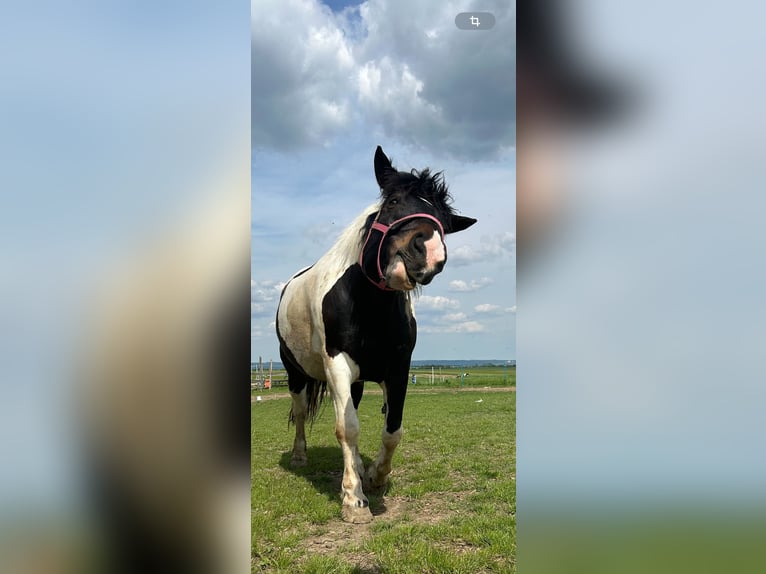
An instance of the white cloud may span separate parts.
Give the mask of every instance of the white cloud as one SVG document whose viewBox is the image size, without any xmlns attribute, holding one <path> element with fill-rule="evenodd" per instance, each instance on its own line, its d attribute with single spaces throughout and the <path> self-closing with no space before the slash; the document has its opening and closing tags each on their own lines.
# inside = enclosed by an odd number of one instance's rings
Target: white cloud
<svg viewBox="0 0 766 574">
<path fill-rule="evenodd" d="M 455 332 L 463 333 L 467 333 L 480 332 L 484 331 L 484 327 L 481 323 L 474 321 L 467 321 L 457 325 Z"/>
<path fill-rule="evenodd" d="M 448 312 L 441 315 L 428 317 L 418 325 L 418 330 L 425 333 L 467 333 L 484 331 L 484 326 L 475 321 L 469 321 L 467 313 L 461 312 Z"/>
<path fill-rule="evenodd" d="M 272 338 L 276 339 L 275 328 L 276 323 L 273 319 L 268 321 L 262 318 L 259 320 L 251 320 L 251 337 L 257 338 L 262 337 Z"/>
<path fill-rule="evenodd" d="M 286 150 L 325 144 L 340 130 L 348 126 L 352 116 L 352 99 L 354 91 L 351 81 L 355 65 L 351 46 L 330 10 L 317 2 L 297 0 L 260 0 L 253 5 L 251 21 L 252 146 Z"/>
<path fill-rule="evenodd" d="M 454 3 L 441 0 L 368 0 L 358 9 L 368 34 L 355 46 L 358 61 L 380 71 L 381 88 L 359 102 L 368 119 L 381 126 L 389 137 L 426 149 L 464 158 L 488 160 L 513 144 L 515 120 L 515 83 L 511 80 L 515 73 L 515 47 L 513 42 L 501 41 L 499 35 L 468 35 L 455 33 L 454 18 L 459 9 Z M 496 30 L 503 30 L 511 38 L 515 33 L 515 8 L 511 2 L 491 2 L 492 11 L 496 18 Z"/>
<path fill-rule="evenodd" d="M 452 299 L 442 296 L 436 296 L 422 295 L 415 299 L 414 302 L 416 309 L 437 310 L 457 309 L 460 307 L 460 303 L 457 299 Z"/>
<path fill-rule="evenodd" d="M 500 306 L 492 304 L 481 304 L 475 306 L 474 309 L 477 313 L 492 313 L 500 309 Z"/>
<path fill-rule="evenodd" d="M 326 247 L 330 247 L 339 234 L 341 230 L 334 222 L 325 222 L 327 221 L 311 225 L 304 230 L 303 235 L 313 243 Z"/>
<path fill-rule="evenodd" d="M 484 261 L 495 260 L 506 257 L 509 257 L 515 253 L 516 241 L 516 236 L 514 232 L 507 231 L 502 233 L 482 237 L 478 246 L 465 245 L 456 248 L 449 254 L 449 263 L 455 266 L 463 266 Z"/>
<path fill-rule="evenodd" d="M 454 17 L 458 10 L 454 3 L 437 0 L 370 0 L 337 14 L 319 2 L 303 0 L 257 0 L 252 9 L 252 141 L 254 146 L 284 151 L 328 145 L 333 138 L 356 122 L 381 131 L 394 140 L 454 157 L 487 160 L 500 155 L 513 145 L 515 125 L 515 45 L 505 39 L 515 34 L 515 11 L 509 3 L 498 2 L 493 5 L 497 33 L 468 35 L 454 30 Z"/>
<path fill-rule="evenodd" d="M 467 282 L 463 280 L 454 280 L 449 283 L 448 291 L 456 292 L 471 292 L 482 288 L 492 283 L 492 279 L 488 277 L 483 277 L 479 279 L 473 279 Z"/>
<path fill-rule="evenodd" d="M 516 312 L 516 305 L 505 307 L 499 305 L 486 303 L 484 304 L 475 305 L 474 310 L 475 312 L 483 314 L 493 314 L 500 315 L 506 313 L 510 313 L 512 314 Z"/>
<path fill-rule="evenodd" d="M 270 280 L 261 280 L 257 281 L 251 278 L 251 318 L 259 318 L 274 317 L 276 314 L 279 298 L 285 282 Z"/>
<path fill-rule="evenodd" d="M 424 82 L 415 75 L 407 63 L 394 61 L 388 56 L 384 56 L 378 60 L 366 62 L 357 73 L 357 85 L 359 101 L 367 113 L 390 132 L 398 132 L 402 135 L 416 133 L 421 130 L 425 132 L 444 134 L 449 127 L 444 120 L 440 111 L 434 104 L 423 98 Z"/>
<path fill-rule="evenodd" d="M 485 332 L 485 326 L 476 321 L 464 321 L 446 325 L 427 325 L 419 327 L 419 331 L 430 333 L 468 333 Z"/>
<path fill-rule="evenodd" d="M 272 280 L 266 280 L 256 281 L 251 278 L 251 302 L 268 302 L 277 301 L 286 283 Z"/>
</svg>

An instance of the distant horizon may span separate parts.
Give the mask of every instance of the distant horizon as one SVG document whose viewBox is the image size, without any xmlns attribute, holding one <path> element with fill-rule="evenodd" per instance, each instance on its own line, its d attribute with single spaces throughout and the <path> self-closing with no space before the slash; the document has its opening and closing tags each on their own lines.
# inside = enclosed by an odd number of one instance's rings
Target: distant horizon
<svg viewBox="0 0 766 574">
<path fill-rule="evenodd" d="M 431 364 L 438 365 L 436 364 L 454 363 L 458 364 L 471 363 L 497 363 L 502 364 L 510 362 L 516 364 L 516 359 L 500 359 L 494 358 L 492 359 L 413 359 L 410 364 Z M 263 364 L 268 364 L 270 361 L 277 365 L 283 366 L 282 361 L 272 361 L 269 359 L 262 359 Z M 251 360 L 251 366 L 258 364 L 258 360 Z"/>
</svg>

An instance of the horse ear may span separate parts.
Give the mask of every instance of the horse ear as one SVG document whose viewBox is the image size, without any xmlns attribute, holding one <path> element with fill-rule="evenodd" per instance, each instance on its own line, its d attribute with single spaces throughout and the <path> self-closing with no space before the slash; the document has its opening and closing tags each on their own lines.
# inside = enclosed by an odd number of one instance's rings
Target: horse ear
<svg viewBox="0 0 766 574">
<path fill-rule="evenodd" d="M 384 153 L 381 147 L 377 146 L 374 158 L 374 166 L 376 179 L 381 190 L 385 185 L 389 173 L 394 170 L 388 157 Z"/>
<path fill-rule="evenodd" d="M 466 229 L 476 223 L 478 219 L 456 215 L 451 215 L 449 226 L 445 233 L 455 233 Z"/>
</svg>

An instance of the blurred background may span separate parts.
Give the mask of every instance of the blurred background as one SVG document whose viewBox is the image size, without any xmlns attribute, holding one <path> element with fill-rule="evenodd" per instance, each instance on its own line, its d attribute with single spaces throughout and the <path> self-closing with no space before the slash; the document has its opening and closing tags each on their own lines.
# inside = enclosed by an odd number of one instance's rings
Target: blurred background
<svg viewBox="0 0 766 574">
<path fill-rule="evenodd" d="M 764 175 L 759 159 L 764 151 L 763 76 L 756 72 L 764 45 L 758 30 L 762 10 L 748 2 L 715 7 L 689 3 L 579 1 L 519 3 L 517 8 L 518 174 L 518 563 L 520 572 L 739 572 L 763 570 L 766 527 L 766 458 L 762 455 L 765 429 L 763 371 L 764 327 Z"/>
<path fill-rule="evenodd" d="M 248 2 L 43 2 L 4 2 L 0 34 L 0 461 L 0 572 L 242 572 L 249 567 L 249 78 L 250 8 Z"/>
</svg>

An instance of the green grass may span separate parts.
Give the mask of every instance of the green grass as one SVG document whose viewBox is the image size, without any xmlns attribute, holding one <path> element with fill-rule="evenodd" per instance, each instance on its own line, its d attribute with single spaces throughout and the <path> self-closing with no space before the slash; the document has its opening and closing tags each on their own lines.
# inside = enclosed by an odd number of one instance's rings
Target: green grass
<svg viewBox="0 0 766 574">
<path fill-rule="evenodd" d="M 435 367 L 433 371 L 433 386 L 440 386 L 453 387 L 516 386 L 516 366 L 507 368 L 501 367 L 487 366 L 485 367 L 445 368 Z M 412 368 L 410 373 L 409 381 L 415 374 L 417 382 L 413 388 L 420 386 L 431 386 L 432 372 L 430 368 Z M 461 373 L 467 373 L 467 376 L 461 377 Z"/>
<path fill-rule="evenodd" d="M 515 393 L 444 390 L 435 394 L 409 394 L 405 407 L 403 440 L 396 452 L 389 486 L 386 494 L 367 493 L 375 519 L 371 525 L 350 525 L 340 522 L 340 489 L 342 457 L 334 435 L 334 416 L 329 402 L 307 437 L 309 464 L 306 468 L 292 469 L 288 466 L 294 430 L 286 427 L 290 399 L 271 399 L 252 405 L 252 572 L 318 572 L 360 573 L 515 572 Z M 378 450 L 383 421 L 380 395 L 367 395 L 358 408 L 361 428 L 360 450 L 367 466 Z"/>
</svg>

